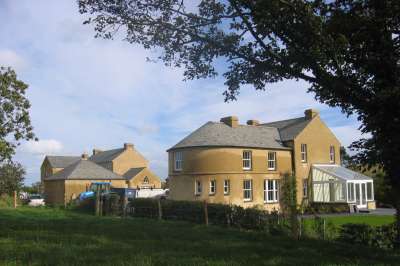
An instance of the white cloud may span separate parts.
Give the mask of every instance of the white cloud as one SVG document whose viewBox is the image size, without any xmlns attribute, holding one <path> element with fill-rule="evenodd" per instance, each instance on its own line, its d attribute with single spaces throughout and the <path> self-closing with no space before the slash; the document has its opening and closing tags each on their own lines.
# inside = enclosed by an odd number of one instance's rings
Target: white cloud
<svg viewBox="0 0 400 266">
<path fill-rule="evenodd" d="M 9 67 L 10 67 L 17 71 L 18 72 L 23 70 L 27 66 L 27 62 L 20 56 L 18 54 L 11 50 L 5 49 L 0 49 L 0 66 Z"/>
<path fill-rule="evenodd" d="M 63 146 L 61 142 L 53 139 L 47 139 L 49 140 L 30 141 L 23 144 L 22 150 L 28 153 L 29 153 L 37 155 L 47 155 L 60 153 L 63 149 Z"/>
</svg>

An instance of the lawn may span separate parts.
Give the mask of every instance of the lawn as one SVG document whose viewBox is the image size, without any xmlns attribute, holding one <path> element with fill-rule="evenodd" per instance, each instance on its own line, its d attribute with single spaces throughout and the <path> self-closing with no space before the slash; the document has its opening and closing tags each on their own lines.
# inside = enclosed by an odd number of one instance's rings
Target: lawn
<svg viewBox="0 0 400 266">
<path fill-rule="evenodd" d="M 389 216 L 367 215 L 352 215 L 350 216 L 334 216 L 326 217 L 327 221 L 333 222 L 332 223 L 336 226 L 341 226 L 342 224 L 349 223 L 364 223 L 369 225 L 376 226 L 384 225 L 392 223 L 396 220 L 394 216 Z"/>
<path fill-rule="evenodd" d="M 338 243 L 309 240 L 296 241 L 282 236 L 269 236 L 258 232 L 246 232 L 232 229 L 192 224 L 184 222 L 162 221 L 144 219 L 98 218 L 69 211 L 48 208 L 40 209 L 21 208 L 16 210 L 10 209 L 0 209 L 0 265 L 379 265 L 398 264 L 400 256 L 392 253 Z"/>
</svg>

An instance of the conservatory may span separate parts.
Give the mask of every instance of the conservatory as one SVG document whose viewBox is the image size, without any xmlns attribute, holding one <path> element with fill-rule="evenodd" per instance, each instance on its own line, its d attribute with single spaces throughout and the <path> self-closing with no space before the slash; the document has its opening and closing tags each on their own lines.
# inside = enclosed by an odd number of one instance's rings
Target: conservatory
<svg viewBox="0 0 400 266">
<path fill-rule="evenodd" d="M 312 177 L 311 181 L 312 189 L 312 198 L 314 202 L 323 202 L 327 203 L 340 202 L 345 202 L 351 205 L 355 205 L 359 209 L 375 209 L 373 179 L 369 177 L 338 165 L 324 164 L 314 164 L 312 167 Z"/>
</svg>

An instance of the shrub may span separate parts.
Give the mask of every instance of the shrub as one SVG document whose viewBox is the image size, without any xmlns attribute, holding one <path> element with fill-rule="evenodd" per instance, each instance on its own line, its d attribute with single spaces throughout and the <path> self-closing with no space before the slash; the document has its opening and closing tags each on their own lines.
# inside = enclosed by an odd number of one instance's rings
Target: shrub
<svg viewBox="0 0 400 266">
<path fill-rule="evenodd" d="M 304 209 L 305 214 L 319 214 L 340 213 L 349 213 L 350 209 L 349 210 L 349 205 L 346 203 L 328 203 L 312 202 Z"/>
<path fill-rule="evenodd" d="M 378 248 L 389 249 L 393 248 L 393 244 L 395 240 L 396 233 L 396 229 L 394 224 L 374 227 L 366 224 L 345 224 L 341 227 L 339 240 L 348 243 L 353 244 L 357 244 L 376 247 Z"/>
<path fill-rule="evenodd" d="M 114 193 L 110 193 L 103 196 L 105 197 L 102 198 L 103 208 L 103 215 L 110 215 L 115 216 L 121 214 L 122 210 L 122 205 L 120 201 L 120 197 L 118 194 Z"/>
<path fill-rule="evenodd" d="M 1 196 L 0 194 L 0 208 L 8 208 L 13 207 L 13 203 L 14 201 L 13 197 L 6 194 L 2 194 Z"/>
<path fill-rule="evenodd" d="M 234 205 L 207 203 L 208 220 L 209 224 L 234 227 L 242 229 L 259 230 L 267 231 L 272 233 L 283 232 L 280 228 L 284 223 L 279 224 L 279 219 L 280 215 L 276 212 L 270 214 L 266 211 L 255 208 L 245 208 Z M 162 218 L 168 220 L 182 220 L 200 224 L 205 223 L 205 206 L 203 202 L 195 201 L 183 201 L 161 200 Z M 132 215 L 137 217 L 158 218 L 159 213 L 158 206 L 158 200 L 152 199 L 136 199 L 129 203 L 129 207 L 133 209 Z"/>
</svg>

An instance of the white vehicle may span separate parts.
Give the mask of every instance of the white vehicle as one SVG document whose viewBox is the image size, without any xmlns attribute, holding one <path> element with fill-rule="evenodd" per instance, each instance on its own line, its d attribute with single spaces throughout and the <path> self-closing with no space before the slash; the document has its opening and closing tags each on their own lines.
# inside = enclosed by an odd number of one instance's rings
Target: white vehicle
<svg viewBox="0 0 400 266">
<path fill-rule="evenodd" d="M 35 194 L 30 196 L 29 195 L 28 206 L 38 207 L 36 206 L 45 206 L 45 202 L 43 197 L 40 195 Z"/>
<path fill-rule="evenodd" d="M 156 189 L 144 188 L 146 189 L 142 189 L 136 190 L 136 198 L 158 198 L 165 197 L 167 193 L 168 190 L 166 189 Z"/>
</svg>

